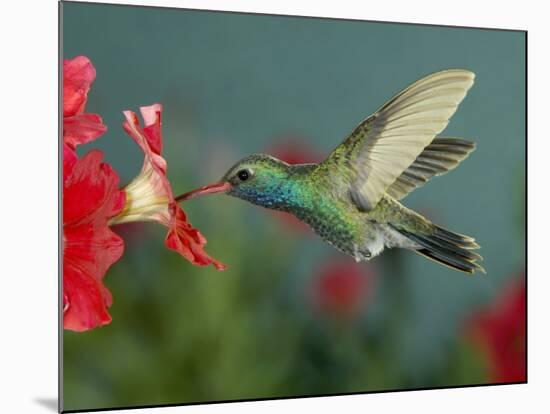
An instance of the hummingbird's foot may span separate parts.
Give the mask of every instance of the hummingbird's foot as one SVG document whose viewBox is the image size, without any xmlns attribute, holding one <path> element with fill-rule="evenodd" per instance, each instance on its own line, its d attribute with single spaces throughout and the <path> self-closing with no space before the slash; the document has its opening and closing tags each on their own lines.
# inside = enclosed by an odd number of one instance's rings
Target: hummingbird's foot
<svg viewBox="0 0 550 414">
<path fill-rule="evenodd" d="M 369 260 L 372 258 L 372 254 L 370 250 L 366 249 L 356 249 L 355 252 L 354 257 L 357 263 L 365 260 Z"/>
</svg>

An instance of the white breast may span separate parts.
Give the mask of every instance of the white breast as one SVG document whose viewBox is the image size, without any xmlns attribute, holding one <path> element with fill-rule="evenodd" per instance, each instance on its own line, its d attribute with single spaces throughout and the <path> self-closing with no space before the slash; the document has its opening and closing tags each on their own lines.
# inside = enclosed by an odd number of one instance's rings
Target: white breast
<svg viewBox="0 0 550 414">
<path fill-rule="evenodd" d="M 364 250 L 368 250 L 371 254 L 370 259 L 382 253 L 385 247 L 390 248 L 398 247 L 401 248 L 415 249 L 420 246 L 404 236 L 391 227 L 384 225 L 378 225 L 376 230 L 372 235 L 372 236 L 365 241 Z M 356 249 L 355 256 L 356 261 L 366 260 L 365 255 L 361 253 L 358 249 Z"/>
<path fill-rule="evenodd" d="M 377 229 L 372 235 L 372 237 L 367 238 L 362 250 L 364 251 L 367 250 L 370 252 L 371 256 L 367 260 L 372 258 L 378 255 L 383 251 L 385 243 L 384 242 L 384 235 L 382 231 Z M 365 256 L 356 250 L 355 258 L 357 262 L 362 261 L 360 260 L 365 260 Z"/>
</svg>

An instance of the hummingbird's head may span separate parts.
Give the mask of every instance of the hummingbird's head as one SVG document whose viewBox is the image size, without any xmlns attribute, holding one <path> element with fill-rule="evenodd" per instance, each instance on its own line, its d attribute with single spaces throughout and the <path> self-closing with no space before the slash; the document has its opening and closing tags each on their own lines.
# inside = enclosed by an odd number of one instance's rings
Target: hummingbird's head
<svg viewBox="0 0 550 414">
<path fill-rule="evenodd" d="M 289 184 L 290 168 L 289 164 L 269 155 L 261 154 L 253 154 L 239 161 L 229 169 L 219 182 L 199 188 L 177 197 L 177 201 L 182 201 L 202 195 L 223 192 L 229 195 L 243 199 L 255 204 L 270 208 L 277 208 L 291 196 L 291 188 Z"/>
</svg>

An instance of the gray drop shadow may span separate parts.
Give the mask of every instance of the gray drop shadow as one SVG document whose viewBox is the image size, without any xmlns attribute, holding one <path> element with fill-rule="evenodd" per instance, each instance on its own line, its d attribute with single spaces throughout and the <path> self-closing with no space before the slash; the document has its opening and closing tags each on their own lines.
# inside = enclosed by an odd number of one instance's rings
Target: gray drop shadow
<svg viewBox="0 0 550 414">
<path fill-rule="evenodd" d="M 34 401 L 35 402 L 40 405 L 54 412 L 58 412 L 58 402 L 57 398 L 35 398 Z"/>
</svg>

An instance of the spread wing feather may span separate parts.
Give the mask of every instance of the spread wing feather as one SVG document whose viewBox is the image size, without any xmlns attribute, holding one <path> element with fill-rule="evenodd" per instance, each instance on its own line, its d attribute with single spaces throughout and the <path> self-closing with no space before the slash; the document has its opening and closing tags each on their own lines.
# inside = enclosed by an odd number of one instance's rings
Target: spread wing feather
<svg viewBox="0 0 550 414">
<path fill-rule="evenodd" d="M 422 168 L 436 170 L 438 166 L 454 162 L 440 157 L 436 154 L 427 154 L 413 169 L 401 177 L 404 171 L 408 169 L 423 151 L 444 128 L 473 83 L 475 75 L 470 71 L 454 69 L 435 73 L 416 82 L 394 97 L 372 115 L 358 125 L 352 133 L 328 158 L 325 163 L 335 162 L 348 170 L 345 175 L 349 178 L 350 193 L 355 203 L 363 210 L 370 210 L 375 206 L 392 184 L 396 184 L 391 193 L 397 195 L 406 194 L 425 178 L 422 174 Z"/>
<path fill-rule="evenodd" d="M 398 200 L 402 198 L 415 189 L 423 185 L 434 176 L 442 175 L 453 169 L 473 151 L 475 150 L 475 143 L 466 140 L 451 138 L 435 138 L 423 151 L 417 158 L 396 180 L 386 191 L 386 193 Z"/>
</svg>

